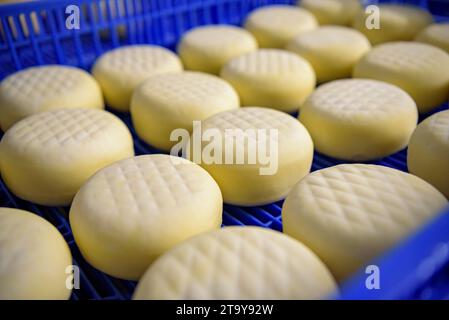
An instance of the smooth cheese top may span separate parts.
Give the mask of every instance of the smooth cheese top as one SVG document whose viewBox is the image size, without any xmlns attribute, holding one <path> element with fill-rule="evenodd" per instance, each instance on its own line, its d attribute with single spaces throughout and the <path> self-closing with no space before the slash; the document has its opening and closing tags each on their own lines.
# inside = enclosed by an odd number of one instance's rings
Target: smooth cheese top
<svg viewBox="0 0 449 320">
<path fill-rule="evenodd" d="M 354 17 L 362 8 L 359 0 L 299 0 L 297 4 L 313 13 L 316 18 L 321 25 L 331 24 L 334 25 L 347 25 L 351 23 Z"/>
<path fill-rule="evenodd" d="M 240 79 L 251 82 L 255 85 L 264 86 L 267 82 L 271 83 L 270 89 L 278 86 L 282 88 L 289 84 L 293 81 L 294 83 L 303 81 L 309 81 L 311 77 L 314 78 L 314 72 L 311 66 L 306 60 L 291 52 L 275 49 L 262 49 L 249 53 L 233 59 L 225 65 L 221 72 L 222 76 L 232 79 Z"/>
<path fill-rule="evenodd" d="M 85 109 L 63 109 L 36 114 L 20 121 L 7 131 L 0 142 L 0 151 L 6 153 L 11 157 L 15 156 L 25 161 L 31 161 L 34 165 L 41 164 L 64 168 L 69 163 L 85 163 L 92 159 L 103 158 L 102 154 L 110 154 L 115 148 L 119 154 L 126 143 L 130 145 L 128 149 L 132 149 L 132 137 L 126 125 L 118 118 L 112 114 L 103 110 Z"/>
<path fill-rule="evenodd" d="M 283 112 L 267 108 L 253 107 L 245 107 L 239 109 L 223 112 L 215 115 L 202 122 L 202 130 L 205 131 L 209 129 L 220 131 L 223 140 L 221 144 L 214 144 L 218 148 L 224 148 L 226 144 L 227 135 L 236 144 L 233 148 L 244 150 L 245 160 L 247 155 L 253 153 L 253 148 L 257 148 L 260 143 L 259 139 L 263 139 L 258 134 L 259 129 L 265 134 L 267 150 L 271 150 L 269 147 L 273 144 L 277 149 L 277 154 L 288 163 L 289 154 L 297 154 L 297 145 L 302 146 L 301 152 L 306 153 L 313 149 L 313 144 L 310 135 L 303 125 L 295 118 Z M 233 129 L 239 129 L 247 133 L 244 140 L 233 139 Z M 269 130 L 276 130 L 278 134 L 274 135 Z M 233 156 L 235 161 L 237 156 L 234 151 Z M 248 143 L 250 139 L 254 143 Z"/>
<path fill-rule="evenodd" d="M 416 122 L 418 117 L 418 113 L 416 105 L 413 99 L 403 90 L 393 85 L 380 81 L 365 79 L 345 79 L 331 82 L 320 86 L 306 101 L 301 110 L 311 108 L 318 114 L 325 115 L 336 120 L 344 120 L 356 123 L 360 121 L 370 122 L 399 117 L 399 118 L 413 113 Z"/>
<path fill-rule="evenodd" d="M 314 16 L 308 11 L 298 7 L 283 5 L 271 5 L 257 9 L 250 13 L 245 22 L 245 28 L 252 32 L 258 41 L 261 47 L 283 47 L 290 40 L 300 33 L 306 31 L 311 30 L 316 28 L 318 24 Z"/>
<path fill-rule="evenodd" d="M 222 66 L 231 59 L 245 53 L 256 50 L 258 46 L 254 37 L 246 29 L 228 25 L 209 25 L 195 28 L 187 32 L 183 37 L 178 46 L 178 51 L 187 69 L 209 72 L 218 74 Z"/>
<path fill-rule="evenodd" d="M 307 247 L 287 236 L 275 231 L 254 227 L 228 227 L 218 231 L 206 233 L 190 239 L 172 249 L 157 260 L 147 271 L 141 279 L 134 294 L 134 299 L 313 299 L 322 298 L 336 290 L 335 282 L 325 266 Z"/>
<path fill-rule="evenodd" d="M 207 51 L 211 54 L 224 54 L 228 53 L 231 54 L 237 49 L 232 47 L 235 45 L 239 47 L 248 48 L 248 50 L 253 50 L 257 45 L 252 35 L 244 29 L 233 26 L 225 25 L 210 25 L 206 26 L 198 27 L 186 33 L 182 40 L 187 46 L 191 46 L 198 49 Z"/>
<path fill-rule="evenodd" d="M 402 88 L 410 93 L 418 90 L 413 83 L 421 83 L 421 90 L 426 90 L 427 87 L 433 86 L 439 90 L 443 90 L 449 87 L 449 55 L 443 50 L 434 46 L 422 43 L 412 42 L 393 42 L 377 46 L 364 56 L 355 67 L 353 71 L 354 77 L 367 77 L 385 80 L 392 83 L 398 83 Z"/>
<path fill-rule="evenodd" d="M 73 264 L 69 248 L 64 239 L 54 226 L 39 216 L 27 211 L 9 208 L 0 208 L 0 299 L 68 299 L 71 291 L 65 287 L 67 277 L 66 268 Z"/>
<path fill-rule="evenodd" d="M 96 61 L 92 71 L 95 77 L 105 81 L 109 78 L 115 79 L 122 86 L 132 88 L 136 86 L 149 77 L 156 74 L 181 71 L 182 67 L 181 63 L 176 55 L 167 49 L 158 46 L 146 45 L 135 45 L 131 46 L 125 46 L 109 51 L 104 54 Z"/>
<path fill-rule="evenodd" d="M 235 108 L 239 107 L 239 98 L 232 86 L 225 81 L 215 76 L 198 72 L 180 72 L 182 73 L 160 75 L 153 77 L 148 80 L 137 89 L 133 98 L 133 103 L 142 102 L 154 111 L 159 113 L 186 119 L 190 128 L 192 126 L 191 119 L 204 119 L 213 114 L 230 109 L 232 105 Z"/>
<path fill-rule="evenodd" d="M 308 61 L 313 67 L 317 77 L 317 81 L 321 83 L 337 79 L 350 78 L 353 67 L 371 48 L 371 44 L 363 34 L 356 30 L 347 27 L 339 26 L 323 26 L 321 27 L 301 34 L 292 40 L 286 47 L 287 50 L 292 51 Z"/>
<path fill-rule="evenodd" d="M 400 72 L 408 75 L 427 74 L 431 71 L 432 76 L 437 76 L 442 67 L 448 66 L 449 60 L 449 56 L 443 51 L 435 47 L 420 43 L 406 42 L 395 42 L 377 46 L 363 58 L 363 63 L 370 64 L 379 68 L 379 71 L 400 71 Z"/>
<path fill-rule="evenodd" d="M 56 65 L 31 67 L 13 74 L 4 79 L 0 85 L 0 124 L 3 130 L 5 130 L 21 119 L 32 114 L 49 110 L 65 108 L 103 108 L 103 101 L 100 88 L 96 81 L 84 70 L 72 67 Z"/>
<path fill-rule="evenodd" d="M 378 6 L 379 10 L 380 24 L 378 29 L 374 28 L 370 29 L 366 28 L 366 22 L 370 23 L 369 16 L 373 13 L 369 11 L 360 10 L 356 16 L 353 23 L 353 27 L 359 30 L 366 35 L 373 45 L 390 41 L 411 40 L 424 28 L 433 22 L 433 17 L 429 12 L 415 6 L 400 4 L 382 4 Z"/>
<path fill-rule="evenodd" d="M 289 45 L 292 50 L 296 47 L 303 47 L 312 50 L 321 50 L 323 49 L 348 51 L 350 53 L 351 49 L 362 47 L 366 51 L 370 50 L 371 45 L 364 35 L 358 31 L 347 27 L 335 26 L 324 26 L 302 34 L 295 38 Z"/>
<path fill-rule="evenodd" d="M 82 219 L 84 225 L 95 225 L 96 233 L 111 236 L 115 234 L 126 235 L 120 238 L 130 241 L 138 239 L 156 248 L 161 241 L 168 242 L 167 228 L 175 230 L 190 230 L 189 225 L 202 224 L 201 219 L 211 219 L 211 212 L 202 209 L 205 202 L 221 200 L 221 193 L 217 184 L 207 172 L 196 164 L 181 158 L 160 154 L 134 157 L 117 162 L 99 171 L 90 178 L 77 194 L 72 205 L 77 208 L 77 220 Z M 186 222 L 182 216 L 187 212 Z M 208 220 L 204 224 L 211 224 Z"/>
<path fill-rule="evenodd" d="M 379 5 L 381 16 L 381 20 L 383 14 L 388 16 L 387 19 L 395 20 L 398 22 L 413 21 L 417 24 L 416 27 L 422 27 L 429 23 L 429 22 L 433 20 L 432 15 L 427 11 L 419 7 L 411 5 L 397 4 L 383 4 Z"/>
<path fill-rule="evenodd" d="M 437 46 L 449 53 L 449 23 L 441 23 L 437 24 L 433 24 L 429 26 L 420 32 L 415 39 L 415 41 L 423 42 Z"/>
</svg>

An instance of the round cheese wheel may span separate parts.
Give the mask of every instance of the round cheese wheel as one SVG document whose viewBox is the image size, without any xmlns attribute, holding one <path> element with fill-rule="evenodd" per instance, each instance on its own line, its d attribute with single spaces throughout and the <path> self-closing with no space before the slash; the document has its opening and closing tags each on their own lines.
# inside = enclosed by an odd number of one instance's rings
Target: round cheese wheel
<svg viewBox="0 0 449 320">
<path fill-rule="evenodd" d="M 180 73 L 159 75 L 151 78 L 136 89 L 133 95 L 130 109 L 133 123 L 137 133 L 144 141 L 160 149 L 168 151 L 178 141 L 171 141 L 171 133 L 176 129 L 185 129 L 191 132 L 193 121 L 203 120 L 214 114 L 239 107 L 239 98 L 232 86 L 225 81 L 217 77 L 203 73 L 195 72 L 182 72 Z"/>
<path fill-rule="evenodd" d="M 343 164 L 314 172 L 303 179 L 294 187 L 284 203 L 282 210 L 282 216 L 284 232 L 302 242 L 317 254 L 329 268 L 338 281 L 342 281 L 360 268 L 365 268 L 372 260 L 437 215 L 447 204 L 445 197 L 428 183 L 413 175 L 383 166 L 359 164 Z"/>
<path fill-rule="evenodd" d="M 438 24 L 433 24 L 429 26 L 423 30 L 416 36 L 415 41 L 422 42 L 436 46 L 444 50 L 449 54 L 449 23 L 440 23 Z"/>
<path fill-rule="evenodd" d="M 105 53 L 96 61 L 93 67 L 92 72 L 102 88 L 105 99 L 108 106 L 119 111 L 129 111 L 130 101 L 134 89 L 150 77 L 157 74 L 165 73 L 180 72 L 183 68 L 179 58 L 169 50 L 162 47 L 150 45 L 133 45 L 118 48 Z"/>
<path fill-rule="evenodd" d="M 378 14 L 371 11 L 359 11 L 354 20 L 353 27 L 366 35 L 373 45 L 393 41 L 406 41 L 413 40 L 416 35 L 427 26 L 433 22 L 433 18 L 430 13 L 418 7 L 406 5 L 390 4 L 382 4 L 377 6 L 379 9 Z M 378 18 L 378 26 L 374 26 L 375 18 Z"/>
<path fill-rule="evenodd" d="M 221 72 L 221 77 L 227 81 L 235 88 L 239 95 L 243 106 L 256 106 L 274 108 L 282 111 L 291 112 L 297 111 L 299 107 L 314 89 L 316 82 L 315 74 L 311 65 L 306 60 L 291 52 L 275 49 L 261 49 L 233 59 L 224 66 Z"/>
<path fill-rule="evenodd" d="M 5 78 L 0 84 L 0 126 L 1 130 L 5 131 L 18 121 L 33 114 L 46 111 L 65 108 L 89 108 L 100 109 L 104 108 L 103 97 L 99 86 L 92 76 L 80 69 L 72 67 L 55 65 L 31 67 L 13 74 Z"/>
<path fill-rule="evenodd" d="M 407 161 L 409 171 L 430 183 L 438 189 L 449 199 L 449 109 L 435 114 L 431 116 L 418 125 L 411 138 L 408 150 L 408 157 Z"/>
<path fill-rule="evenodd" d="M 226 25 L 210 25 L 195 28 L 187 32 L 182 38 L 178 46 L 178 53 L 186 69 L 191 70 L 205 72 L 218 75 L 223 65 L 233 58 L 246 53 L 256 50 L 258 46 L 256 41 L 252 34 L 242 28 Z"/>
<path fill-rule="evenodd" d="M 132 299 L 138 300 L 151 299 L 261 299 L 315 299 L 324 298 L 337 290 L 334 280 L 325 266 L 309 249 L 299 242 L 281 233 L 272 230 L 255 227 L 227 227 L 218 231 L 209 232 L 192 238 L 170 250 L 158 259 L 146 272 L 140 281 Z"/>
<path fill-rule="evenodd" d="M 283 5 L 272 5 L 259 8 L 250 13 L 243 26 L 253 34 L 261 48 L 283 48 L 295 37 L 303 32 L 317 28 L 318 24 L 314 16 L 308 11 L 298 7 Z"/>
<path fill-rule="evenodd" d="M 134 157 L 117 162 L 99 171 L 86 182 L 74 198 L 69 217 L 75 240 L 84 258 L 97 269 L 115 277 L 132 280 L 137 280 L 157 257 L 173 246 L 197 234 L 219 228 L 222 221 L 222 198 L 219 187 L 209 174 L 196 164 L 181 158 L 159 154 Z"/>
<path fill-rule="evenodd" d="M 363 161 L 381 158 L 396 152 L 406 147 L 413 131 L 416 127 L 418 119 L 418 110 L 413 100 L 406 92 L 395 86 L 379 81 L 364 79 L 346 79 L 331 82 L 321 86 L 310 96 L 301 109 L 299 119 L 312 136 L 316 150 L 326 155 L 337 158 L 355 161 Z"/>
<path fill-rule="evenodd" d="M 65 300 L 69 298 L 71 293 L 70 279 L 72 260 L 69 248 L 63 237 L 54 226 L 39 216 L 27 211 L 9 208 L 0 208 L 0 300 Z"/>
<path fill-rule="evenodd" d="M 317 80 L 320 83 L 338 79 L 351 77 L 352 71 L 355 64 L 371 49 L 371 45 L 364 35 L 357 31 L 346 27 L 336 26 L 325 26 L 314 30 L 306 32 L 300 35 L 288 44 L 287 50 L 294 52 L 307 60 L 312 66 L 316 74 Z"/>
<path fill-rule="evenodd" d="M 412 42 L 395 42 L 377 46 L 361 59 L 355 67 L 353 71 L 353 76 L 357 78 L 367 78 L 379 80 L 393 84 L 405 90 L 415 101 L 418 107 L 419 113 L 425 113 L 430 111 L 441 104 L 447 101 L 449 89 L 449 54 L 441 49 L 427 44 Z"/>
<path fill-rule="evenodd" d="M 34 115 L 20 121 L 7 131 L 0 142 L 0 165 L 2 178 L 10 190 L 20 198 L 44 205 L 52 206 L 69 204 L 77 191 L 88 178 L 99 169 L 111 163 L 134 155 L 133 142 L 130 132 L 124 123 L 119 119 L 106 111 L 89 109 L 62 109 Z"/>
<path fill-rule="evenodd" d="M 217 114 L 207 119 L 201 123 L 201 132 L 202 140 L 199 142 L 194 131 L 190 143 L 190 158 L 207 170 L 220 186 L 225 202 L 236 205 L 249 206 L 265 204 L 283 199 L 296 182 L 309 173 L 311 167 L 313 155 L 313 143 L 308 132 L 298 120 L 287 114 L 272 109 L 252 107 L 246 107 Z"/>
<path fill-rule="evenodd" d="M 362 8 L 359 0 L 299 0 L 297 4 L 308 10 L 315 16 L 318 21 L 320 25 L 350 25 L 358 12 L 361 11 Z"/>
</svg>

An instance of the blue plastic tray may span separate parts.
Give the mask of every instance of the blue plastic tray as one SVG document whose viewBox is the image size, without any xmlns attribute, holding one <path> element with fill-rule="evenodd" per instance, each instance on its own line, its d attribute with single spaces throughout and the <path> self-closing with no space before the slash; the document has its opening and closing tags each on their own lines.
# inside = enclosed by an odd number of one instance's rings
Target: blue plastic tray
<svg viewBox="0 0 449 320">
<path fill-rule="evenodd" d="M 29 66 L 54 63 L 78 66 L 89 70 L 93 62 L 102 52 L 124 44 L 152 43 L 173 49 L 182 32 L 198 25 L 222 23 L 239 25 L 247 14 L 256 7 L 269 4 L 294 4 L 292 0 L 128 0 L 68 0 L 54 1 L 44 0 L 39 2 L 0 6 L 0 79 L 16 71 Z M 366 275 L 362 272 L 342 286 L 342 298 L 408 299 L 449 298 L 449 208 L 445 214 L 375 262 L 381 270 L 381 290 L 369 290 L 365 288 Z M 72 299 L 129 299 L 137 283 L 113 278 L 91 267 L 82 257 L 73 239 L 68 220 L 68 208 L 43 207 L 17 198 L 11 194 L 0 179 L 0 206 L 22 208 L 36 213 L 53 223 L 64 236 L 72 251 L 74 262 L 80 267 L 81 275 L 80 289 L 73 292 Z M 255 225 L 282 231 L 281 211 L 282 201 L 268 205 L 248 208 L 225 205 L 223 212 L 223 225 Z M 417 4 L 431 9 L 439 20 L 448 19 L 449 9 L 449 0 L 418 1 L 397 1 Z M 65 25 L 65 7 L 74 4 L 81 8 L 81 30 L 66 30 Z M 128 114 L 118 114 L 130 128 L 133 135 L 136 155 L 159 152 L 138 139 L 133 128 Z M 406 150 L 379 161 L 371 162 L 406 171 Z M 335 165 L 341 162 L 319 154 L 315 154 L 312 171 Z M 127 32 L 127 37 L 120 36 L 116 28 L 125 25 Z M 100 1 L 106 4 L 101 14 L 96 14 Z M 33 27 L 33 20 L 37 18 L 39 28 Z M 125 4 L 116 12 L 121 2 Z M 438 110 L 447 109 L 446 104 Z M 378 1 L 364 1 L 371 4 Z"/>
</svg>

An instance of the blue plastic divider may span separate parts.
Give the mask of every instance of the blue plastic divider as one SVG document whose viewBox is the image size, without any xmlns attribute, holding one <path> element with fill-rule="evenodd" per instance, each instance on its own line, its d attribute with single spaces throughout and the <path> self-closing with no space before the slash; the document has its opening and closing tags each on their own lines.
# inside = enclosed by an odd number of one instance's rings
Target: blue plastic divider
<svg viewBox="0 0 449 320">
<path fill-rule="evenodd" d="M 150 43 L 164 46 L 173 49 L 183 32 L 198 25 L 223 23 L 239 25 L 250 11 L 259 6 L 271 4 L 294 4 L 291 0 L 96 0 L 43 0 L 34 2 L 0 6 L 0 79 L 16 71 L 33 65 L 56 64 L 74 65 L 89 70 L 94 60 L 103 52 L 124 44 Z M 340 298 L 397 298 L 402 299 L 423 298 L 449 298 L 449 208 L 445 214 L 375 262 L 381 270 L 381 290 L 367 290 L 365 286 L 366 275 L 363 271 L 343 285 Z M 80 267 L 81 275 L 80 289 L 73 292 L 72 299 L 129 299 L 135 287 L 135 282 L 115 279 L 91 267 L 82 257 L 73 239 L 68 220 L 68 208 L 43 207 L 17 198 L 9 191 L 0 179 L 0 206 L 22 208 L 36 213 L 53 223 L 63 235 L 70 247 L 74 258 L 74 263 Z M 269 205 L 247 208 L 225 205 L 223 212 L 223 225 L 255 225 L 282 231 L 281 211 L 282 205 L 281 201 Z M 397 1 L 417 4 L 430 9 L 441 21 L 449 15 L 449 0 L 410 1 Z M 117 114 L 130 128 L 133 135 L 136 154 L 146 154 L 159 152 L 138 138 L 132 126 L 129 114 Z M 66 9 L 70 5 L 78 5 L 81 13 L 80 30 L 70 30 L 65 27 Z M 406 171 L 406 149 L 386 158 L 372 162 Z M 312 170 L 317 170 L 340 163 L 340 161 L 315 153 Z M 435 111 L 448 109 L 447 104 Z M 364 1 L 369 4 L 379 1 Z M 126 37 L 122 34 L 125 29 Z"/>
</svg>

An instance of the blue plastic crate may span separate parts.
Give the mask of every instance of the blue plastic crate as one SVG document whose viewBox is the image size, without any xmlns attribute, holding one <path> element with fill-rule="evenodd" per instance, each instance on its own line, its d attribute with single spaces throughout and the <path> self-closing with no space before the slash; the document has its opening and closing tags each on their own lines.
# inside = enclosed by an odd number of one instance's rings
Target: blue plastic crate
<svg viewBox="0 0 449 320">
<path fill-rule="evenodd" d="M 149 43 L 161 45 L 173 49 L 179 38 L 185 31 L 198 25 L 222 23 L 240 25 L 247 14 L 256 7 L 269 4 L 294 4 L 294 0 L 63 0 L 57 1 L 43 0 L 35 2 L 0 6 L 0 80 L 11 73 L 33 65 L 52 64 L 63 64 L 77 66 L 89 70 L 96 57 L 108 50 L 126 44 Z M 363 271 L 342 286 L 342 298 L 408 299 L 449 298 L 449 209 L 443 214 L 375 262 L 381 270 L 381 290 L 367 290 L 365 286 L 366 276 Z M 22 208 L 36 213 L 53 223 L 63 235 L 71 249 L 75 264 L 80 267 L 81 275 L 80 289 L 73 292 L 72 299 L 129 299 L 137 283 L 113 278 L 91 267 L 82 257 L 73 239 L 68 220 L 68 208 L 43 207 L 17 198 L 11 194 L 0 179 L 0 206 Z M 268 205 L 249 208 L 225 205 L 223 212 L 223 225 L 255 225 L 282 231 L 281 211 L 282 201 Z M 449 0 L 396 1 L 416 4 L 430 9 L 439 20 L 449 20 Z M 67 5 L 77 5 L 81 10 L 80 30 L 68 30 L 65 26 Z M 129 114 L 118 114 L 131 130 L 134 140 L 136 154 L 155 153 L 159 151 L 139 140 L 132 127 Z M 405 150 L 381 160 L 370 162 L 407 171 Z M 319 154 L 315 154 L 312 170 L 319 170 L 342 162 Z M 126 29 L 126 36 L 120 35 L 117 29 L 121 26 Z M 392 2 L 391 1 L 368 1 L 364 3 Z M 447 104 L 438 110 L 448 109 Z"/>
</svg>

